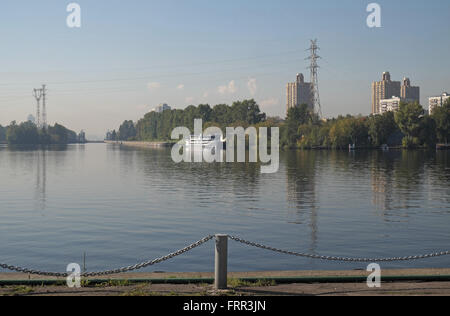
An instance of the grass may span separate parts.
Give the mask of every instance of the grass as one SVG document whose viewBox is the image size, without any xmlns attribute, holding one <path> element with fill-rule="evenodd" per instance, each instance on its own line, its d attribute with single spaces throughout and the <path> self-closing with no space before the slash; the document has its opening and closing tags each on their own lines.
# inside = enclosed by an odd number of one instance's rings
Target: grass
<svg viewBox="0 0 450 316">
<path fill-rule="evenodd" d="M 127 287 L 133 284 L 128 280 L 114 280 L 112 279 L 108 281 L 103 283 L 96 284 L 95 287 L 99 288 L 114 287 Z M 152 283 L 146 283 L 143 285 L 149 285 Z"/>
<path fill-rule="evenodd" d="M 11 291 L 4 295 L 7 296 L 22 296 L 27 295 L 34 292 L 33 289 L 33 288 L 25 286 L 16 286 L 11 289 Z"/>
<path fill-rule="evenodd" d="M 122 293 L 121 296 L 130 297 L 140 297 L 155 296 L 159 296 L 158 293 L 154 292 L 148 292 L 143 289 L 133 289 L 133 290 Z"/>
<path fill-rule="evenodd" d="M 249 287 L 260 287 L 275 286 L 276 284 L 275 280 L 265 279 L 260 279 L 255 282 L 251 282 L 240 279 L 229 279 L 228 281 L 228 285 L 230 288 Z"/>
<path fill-rule="evenodd" d="M 123 296 L 139 297 L 160 296 L 167 296 L 171 297 L 180 296 L 207 296 L 208 292 L 205 290 L 200 292 L 194 293 L 178 293 L 174 291 L 166 292 L 162 292 L 148 291 L 146 290 L 144 285 L 125 292 L 120 295 Z"/>
<path fill-rule="evenodd" d="M 260 279 L 253 281 L 248 281 L 236 278 L 230 278 L 228 281 L 228 291 L 213 292 L 210 284 L 204 283 L 198 284 L 198 289 L 188 293 L 169 291 L 158 292 L 151 289 L 151 282 L 137 284 L 126 280 L 110 280 L 96 284 L 89 280 L 82 280 L 81 283 L 82 287 L 87 288 L 123 288 L 121 296 L 202 296 L 208 296 L 212 295 L 227 296 L 233 296 L 238 295 L 237 289 L 247 287 L 259 287 L 276 286 L 276 281 L 269 279 Z M 32 286 L 16 286 L 4 288 L 7 291 L 3 291 L 4 296 L 25 296 L 35 292 Z M 64 282 L 61 282 L 62 287 L 65 287 Z M 45 288 L 44 284 L 42 284 L 41 288 Z"/>
</svg>

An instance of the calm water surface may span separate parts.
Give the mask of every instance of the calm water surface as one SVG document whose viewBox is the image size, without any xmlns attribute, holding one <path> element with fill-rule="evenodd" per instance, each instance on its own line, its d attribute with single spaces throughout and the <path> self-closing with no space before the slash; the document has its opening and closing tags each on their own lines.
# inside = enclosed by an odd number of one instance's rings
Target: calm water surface
<svg viewBox="0 0 450 316">
<path fill-rule="evenodd" d="M 169 150 L 153 150 L 133 149 L 103 144 L 90 144 L 49 148 L 45 150 L 0 147 L 0 262 L 38 269 L 64 271 L 68 263 L 81 261 L 86 251 L 88 271 L 116 268 L 167 254 L 209 234 L 226 233 L 285 249 L 327 255 L 365 257 L 412 255 L 450 249 L 450 156 L 449 152 L 398 151 L 384 152 L 286 152 L 281 154 L 279 173 L 262 175 L 258 164 L 173 164 Z M 230 271 L 320 269 L 364 269 L 364 264 L 331 263 L 286 256 L 249 248 L 230 241 Z M 143 271 L 213 271 L 214 243 L 210 243 L 183 256 Z M 449 267 L 450 258 L 444 257 L 425 261 L 384 265 L 388 268 Z"/>
</svg>

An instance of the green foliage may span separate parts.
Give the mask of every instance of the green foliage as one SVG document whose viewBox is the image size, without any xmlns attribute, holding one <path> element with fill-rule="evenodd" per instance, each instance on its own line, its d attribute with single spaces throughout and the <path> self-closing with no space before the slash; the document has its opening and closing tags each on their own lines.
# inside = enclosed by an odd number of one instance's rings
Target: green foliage
<svg viewBox="0 0 450 316">
<path fill-rule="evenodd" d="M 402 147 L 405 148 L 413 148 L 418 146 L 419 144 L 419 139 L 416 137 L 409 137 L 407 136 L 403 138 L 402 143 Z"/>
<path fill-rule="evenodd" d="M 229 124 L 233 122 L 232 114 L 231 113 L 231 109 L 228 105 L 224 104 L 217 104 L 212 110 L 212 121 L 218 123 Z"/>
<path fill-rule="evenodd" d="M 235 102 L 230 106 L 223 104 L 216 105 L 212 108 L 207 104 L 202 104 L 197 107 L 193 106 L 189 106 L 184 110 L 168 110 L 161 113 L 152 112 L 148 113 L 135 125 L 136 133 L 136 139 L 140 141 L 170 140 L 173 128 L 184 126 L 193 131 L 195 119 L 202 119 L 204 127 L 215 126 L 222 128 L 236 126 L 246 126 L 258 124 L 266 120 L 266 115 L 260 112 L 258 104 L 253 100 L 247 100 Z M 115 140 L 113 132 L 106 136 Z M 120 140 L 126 140 L 121 137 L 121 132 L 119 129 L 119 134 Z"/>
<path fill-rule="evenodd" d="M 239 121 L 244 121 L 251 125 L 256 124 L 265 120 L 267 116 L 263 113 L 260 113 L 260 109 L 255 100 L 251 99 L 252 100 L 246 100 L 242 101 L 234 102 L 231 108 L 231 116 L 234 122 Z"/>
<path fill-rule="evenodd" d="M 322 129 L 321 126 L 317 125 L 308 125 L 304 124 L 306 125 L 301 125 L 298 130 L 298 135 L 300 136 L 300 140 L 299 144 L 301 148 L 311 148 L 320 147 L 324 142 L 324 133 L 321 133 Z"/>
<path fill-rule="evenodd" d="M 260 279 L 253 281 L 248 281 L 240 279 L 235 278 L 231 278 L 229 279 L 228 279 L 227 283 L 230 288 L 249 287 L 266 287 L 275 286 L 277 285 L 275 280 L 271 279 Z"/>
<path fill-rule="evenodd" d="M 6 128 L 0 125 L 0 143 L 2 142 L 6 142 Z"/>
<path fill-rule="evenodd" d="M 421 118 L 424 112 L 422 108 L 418 102 L 412 103 L 407 103 L 401 102 L 399 110 L 395 114 L 395 121 L 401 131 L 405 136 L 405 138 L 403 142 L 404 146 L 408 148 L 412 146 L 415 146 L 416 142 L 415 138 L 417 138 L 419 134 L 421 126 Z M 408 146 L 404 145 L 407 144 Z"/>
<path fill-rule="evenodd" d="M 358 146 L 363 147 L 370 146 L 367 118 L 363 117 L 341 116 L 335 119 L 324 122 L 320 122 L 305 124 L 299 127 L 298 131 L 299 141 L 298 143 L 301 148 L 323 148 L 346 149 L 349 144 L 355 144 Z"/>
<path fill-rule="evenodd" d="M 14 122 L 12 122 L 7 131 L 6 137 L 9 144 L 23 145 L 24 144 L 39 144 L 39 133 L 37 128 L 35 124 L 30 122 L 25 122 L 18 125 Z"/>
<path fill-rule="evenodd" d="M 6 141 L 12 145 L 26 145 L 49 144 L 60 144 L 77 143 L 77 136 L 75 132 L 69 130 L 62 125 L 56 124 L 54 126 L 50 126 L 46 129 L 38 129 L 36 125 L 30 121 L 22 123 L 18 126 L 14 120 L 7 129 L 6 136 Z"/>
<path fill-rule="evenodd" d="M 447 143 L 450 141 L 450 99 L 448 99 L 444 105 L 435 109 L 432 116 L 436 124 L 436 129 L 437 137 L 440 142 Z"/>
<path fill-rule="evenodd" d="M 285 147 L 293 148 L 297 146 L 299 138 L 298 132 L 301 125 L 312 123 L 314 113 L 311 112 L 306 104 L 304 104 L 299 106 L 291 108 L 288 111 L 286 120 L 286 124 L 281 132 L 281 144 Z"/>
<path fill-rule="evenodd" d="M 305 120 L 304 112 L 299 108 L 290 110 L 286 121 L 281 127 L 282 138 L 281 142 L 282 146 L 309 149 L 313 148 L 342 149 L 347 149 L 349 144 L 354 144 L 358 147 L 363 148 L 379 147 L 384 144 L 399 145 L 408 148 L 423 146 L 431 148 L 437 143 L 436 133 L 440 135 L 441 141 L 448 137 L 449 127 L 449 107 L 441 107 L 432 117 L 423 115 L 423 108 L 417 103 L 402 103 L 400 109 L 397 113 L 390 112 L 380 115 L 366 117 L 358 116 L 342 116 L 326 121 L 315 120 L 314 117 Z M 399 144 L 400 140 L 398 136 L 403 137 L 401 144 Z"/>
<path fill-rule="evenodd" d="M 137 136 L 137 132 L 134 124 L 133 121 L 129 120 L 130 121 L 124 121 L 122 125 L 120 126 L 119 130 L 119 134 L 118 136 L 119 140 L 126 141 L 131 140 L 135 140 L 136 136 Z"/>
<path fill-rule="evenodd" d="M 118 137 L 116 130 L 114 130 L 111 132 L 108 131 L 106 135 L 105 139 L 109 141 L 117 141 L 119 140 Z"/>
<path fill-rule="evenodd" d="M 406 148 L 422 146 L 433 147 L 437 140 L 446 141 L 450 138 L 450 102 L 435 111 L 432 117 L 423 114 L 423 108 L 417 103 L 402 103 L 397 113 L 390 112 L 380 115 L 366 117 L 362 116 L 342 116 L 329 120 L 320 120 L 318 116 L 310 111 L 307 105 L 303 105 L 289 109 L 286 120 L 267 118 L 253 99 L 235 102 L 230 106 L 223 104 L 218 104 L 212 108 L 205 103 L 197 107 L 192 105 L 183 110 L 169 110 L 161 113 L 151 112 L 147 114 L 135 124 L 131 121 L 125 121 L 121 126 L 118 133 L 114 131 L 107 134 L 107 140 L 127 140 L 134 139 L 142 141 L 169 140 L 173 129 L 182 125 L 193 131 L 195 119 L 203 119 L 203 128 L 216 126 L 225 131 L 225 127 L 280 127 L 280 145 L 284 148 L 302 148 L 307 149 L 316 148 L 339 149 L 347 149 L 349 144 L 354 144 L 360 148 L 378 147 L 385 144 L 402 146 Z"/>
<path fill-rule="evenodd" d="M 369 117 L 368 122 L 368 134 L 374 146 L 380 146 L 388 143 L 388 139 L 390 135 L 391 135 L 398 130 L 398 128 L 395 121 L 395 117 L 393 112 L 388 112 L 381 115 L 376 115 Z"/>
<path fill-rule="evenodd" d="M 436 123 L 434 119 L 432 117 L 428 116 L 424 116 L 421 120 L 420 122 L 420 126 L 418 136 L 418 145 L 420 146 L 421 144 L 426 147 L 430 148 L 434 148 L 435 147 L 437 142 Z"/>
</svg>

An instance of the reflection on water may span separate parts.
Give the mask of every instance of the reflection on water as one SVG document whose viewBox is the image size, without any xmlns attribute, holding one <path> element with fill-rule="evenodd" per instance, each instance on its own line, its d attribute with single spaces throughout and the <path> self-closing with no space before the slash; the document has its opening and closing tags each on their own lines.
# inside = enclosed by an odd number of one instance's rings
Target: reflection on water
<svg viewBox="0 0 450 316">
<path fill-rule="evenodd" d="M 316 192 L 315 187 L 316 183 L 315 174 L 316 170 L 315 166 L 317 161 L 316 152 L 295 151 L 291 151 L 286 153 L 285 159 L 286 163 L 287 195 L 287 199 L 290 205 L 291 210 L 293 205 L 294 214 L 290 215 L 295 219 L 291 223 L 300 224 L 307 223 L 311 231 L 311 245 L 309 250 L 314 254 L 316 248 L 318 228 L 317 221 Z"/>
<path fill-rule="evenodd" d="M 38 205 L 36 207 L 39 212 L 45 210 L 46 196 L 46 179 L 47 175 L 46 168 L 46 150 L 38 150 L 33 153 L 36 157 L 36 194 L 34 199 Z"/>
<path fill-rule="evenodd" d="M 450 160 L 448 152 L 402 151 L 379 152 L 375 151 L 290 151 L 281 153 L 279 173 L 261 175 L 261 165 L 253 163 L 173 163 L 168 149 L 153 150 L 128 148 L 114 145 L 89 144 L 60 147 L 36 148 L 0 148 L 0 258 L 16 264 L 38 268 L 60 270 L 69 262 L 79 262 L 83 253 L 88 252 L 88 266 L 94 269 L 115 268 L 166 253 L 209 234 L 222 233 L 234 234 L 276 247 L 319 254 L 362 257 L 408 255 L 447 249 L 450 238 L 448 227 L 450 220 Z M 366 268 L 325 262 L 315 262 L 270 254 L 233 245 L 230 250 L 230 270 L 276 270 Z M 177 271 L 210 271 L 212 246 L 207 246 L 176 260 L 158 266 L 156 270 Z M 448 265 L 444 258 L 415 263 L 412 267 L 443 267 Z M 406 263 L 398 263 L 388 267 L 411 267 Z"/>
<path fill-rule="evenodd" d="M 449 202 L 448 181 L 448 154 L 444 152 L 433 153 L 416 151 L 394 151 L 392 152 L 379 152 L 371 157 L 370 167 L 371 171 L 371 181 L 373 195 L 372 200 L 373 204 L 386 221 L 396 220 L 407 221 L 410 215 L 415 213 L 417 209 L 421 209 L 421 204 L 424 199 L 437 199 Z"/>
</svg>

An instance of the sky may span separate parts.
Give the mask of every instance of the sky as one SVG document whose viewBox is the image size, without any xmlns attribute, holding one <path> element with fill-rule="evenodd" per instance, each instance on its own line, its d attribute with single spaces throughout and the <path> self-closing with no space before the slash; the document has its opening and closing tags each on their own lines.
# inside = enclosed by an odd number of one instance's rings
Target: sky
<svg viewBox="0 0 450 316">
<path fill-rule="evenodd" d="M 324 117 L 332 117 L 342 114 L 369 114 L 371 110 L 371 82 L 380 80 L 383 71 L 389 71 L 396 82 L 408 76 L 413 84 L 421 87 L 421 103 L 426 106 L 428 97 L 450 90 L 450 2 L 446 0 L 379 0 L 382 28 L 368 28 L 366 21 L 368 16 L 367 5 L 374 1 L 350 0 L 230 0 L 226 1 L 210 0 L 80 0 L 76 1 L 52 0 L 3 0 L 0 5 L 0 125 L 7 125 L 12 121 L 25 121 L 29 114 L 36 115 L 36 104 L 31 91 L 45 83 L 48 89 L 47 108 L 49 124 L 57 122 L 75 131 L 85 130 L 90 138 L 102 138 L 107 130 L 115 129 L 126 119 L 137 120 L 162 102 L 181 110 L 189 105 L 231 103 L 237 100 L 254 98 L 267 115 L 284 117 L 286 113 L 286 83 L 294 81 L 297 73 L 303 73 L 308 81 L 309 75 L 307 56 L 310 39 L 317 39 L 320 49 L 319 87 Z M 81 28 L 68 28 L 66 6 L 73 1 L 81 6 Z"/>
</svg>

